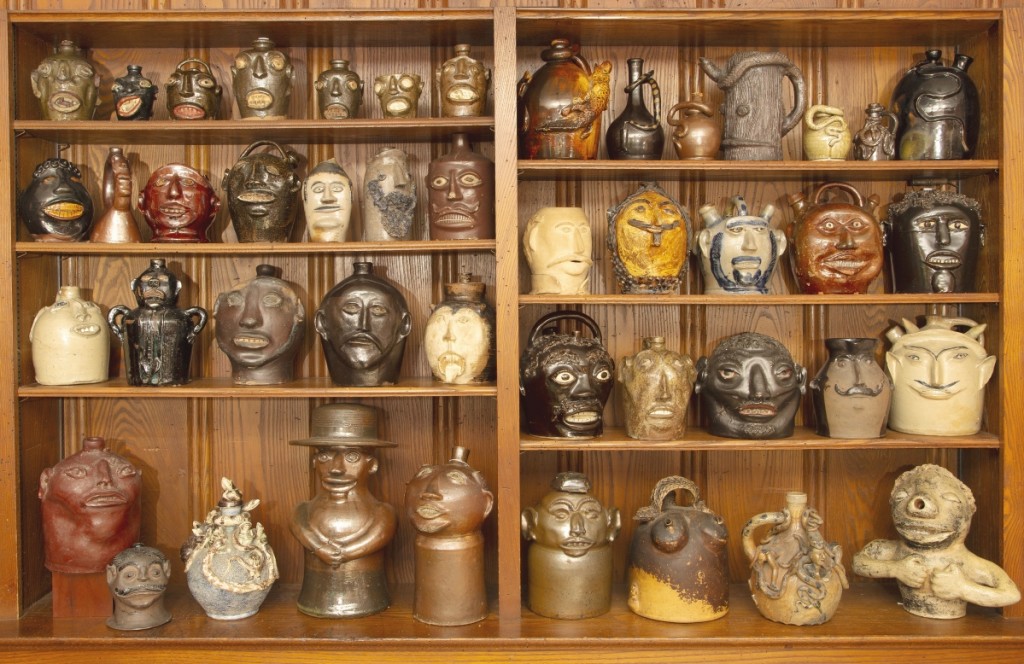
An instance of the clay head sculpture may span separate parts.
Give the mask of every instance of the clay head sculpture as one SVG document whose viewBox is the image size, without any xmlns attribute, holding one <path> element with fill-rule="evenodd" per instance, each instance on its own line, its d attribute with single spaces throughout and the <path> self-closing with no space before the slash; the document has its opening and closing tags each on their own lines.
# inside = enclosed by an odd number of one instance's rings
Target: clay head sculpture
<svg viewBox="0 0 1024 664">
<path fill-rule="evenodd" d="M 454 48 L 455 54 L 452 58 L 444 62 L 434 73 L 441 101 L 441 117 L 475 117 L 484 115 L 491 76 L 491 72 L 481 62 L 469 56 L 471 48 L 469 44 L 456 44 Z"/>
<path fill-rule="evenodd" d="M 607 212 L 609 228 L 607 238 L 616 277 L 623 293 L 656 293 L 677 291 L 686 271 L 691 233 L 689 216 L 686 210 L 668 196 L 664 189 L 652 182 L 642 183 L 639 189 Z"/>
<path fill-rule="evenodd" d="M 120 630 L 142 630 L 165 624 L 171 620 L 171 615 L 164 605 L 164 593 L 168 584 L 171 572 L 168 558 L 157 549 L 137 543 L 117 554 L 106 568 L 106 579 L 114 601 L 114 613 L 107 621 L 108 627 Z"/>
<path fill-rule="evenodd" d="M 417 118 L 417 107 L 423 87 L 422 80 L 418 74 L 402 73 L 379 75 L 374 82 L 373 90 L 379 101 L 382 113 L 384 118 Z"/>
<path fill-rule="evenodd" d="M 425 325 L 423 343 L 429 366 L 436 379 L 448 384 L 465 384 L 493 380 L 494 376 L 496 353 L 494 313 L 484 299 L 485 285 L 481 282 L 473 282 L 471 274 L 459 275 L 459 282 L 445 284 L 446 299 L 433 310 Z"/>
<path fill-rule="evenodd" d="M 115 114 L 118 120 L 133 121 L 149 120 L 152 115 L 154 102 L 157 95 L 157 89 L 149 78 L 142 75 L 142 67 L 138 65 L 128 65 L 126 75 L 115 79 L 112 89 L 114 100 Z"/>
<path fill-rule="evenodd" d="M 364 84 L 356 72 L 350 69 L 348 60 L 339 59 L 331 60 L 329 69 L 320 73 L 314 84 L 317 96 L 318 107 L 323 118 L 329 120 L 336 120 L 352 118 L 356 117 L 362 102 Z"/>
<path fill-rule="evenodd" d="M 529 265 L 531 274 L 531 294 L 562 294 L 567 295 L 586 294 L 590 293 L 590 269 L 592 265 L 592 237 L 589 223 L 582 208 L 574 207 L 546 207 L 540 209 L 529 219 L 523 235 L 523 253 Z"/>
<path fill-rule="evenodd" d="M 704 279 L 704 290 L 705 294 L 734 293 L 767 293 L 768 285 L 779 258 L 785 251 L 787 246 L 786 237 L 781 231 L 772 229 L 769 225 L 776 209 L 770 204 L 766 204 L 759 215 L 750 214 L 742 196 L 736 196 L 731 199 L 732 215 L 724 218 L 717 208 L 709 203 L 698 210 L 706 227 L 697 235 Z"/>
<path fill-rule="evenodd" d="M 188 58 L 178 63 L 175 70 L 168 78 L 165 84 L 167 95 L 166 103 L 169 115 L 172 120 L 210 120 L 217 119 L 220 112 L 222 89 L 208 64 L 198 58 Z"/>
<path fill-rule="evenodd" d="M 252 143 L 244 150 L 235 164 L 225 172 L 222 184 L 226 194 L 232 223 L 240 242 L 287 242 L 296 211 L 297 193 L 301 187 L 301 182 L 295 171 L 298 163 L 297 155 L 272 141 L 263 140 Z M 260 147 L 267 147 L 271 150 L 256 152 Z"/>
<path fill-rule="evenodd" d="M 332 158 L 317 165 L 309 174 L 303 183 L 302 196 L 309 241 L 314 242 L 344 242 L 347 236 L 353 204 L 352 181 L 338 162 Z"/>
<path fill-rule="evenodd" d="M 806 384 L 806 370 L 795 363 L 787 349 L 776 340 L 763 334 L 748 332 L 734 335 L 723 340 L 717 345 L 710 356 L 700 358 L 697 364 L 697 380 L 694 392 L 701 394 L 708 413 L 710 433 L 718 436 L 747 439 L 771 439 L 792 436 L 795 416 Z"/>
<path fill-rule="evenodd" d="M 618 380 L 622 387 L 621 393 L 625 414 L 625 433 L 632 438 L 652 440 L 665 440 L 680 439 L 685 432 L 688 405 L 696 375 L 695 367 L 690 357 L 667 349 L 664 337 L 644 337 L 643 348 L 634 355 L 624 357 L 619 365 Z"/>
<path fill-rule="evenodd" d="M 146 222 L 153 231 L 152 242 L 206 242 L 208 230 L 220 208 L 221 201 L 208 180 L 198 171 L 182 164 L 168 164 L 154 171 L 139 195 L 139 207 Z"/>
<path fill-rule="evenodd" d="M 251 48 L 240 51 L 236 56 L 230 68 L 234 95 L 241 119 L 281 119 L 287 117 L 288 108 L 294 75 L 293 67 L 289 58 L 285 53 L 276 48 L 273 41 L 265 37 L 260 37 L 252 42 Z"/>
<path fill-rule="evenodd" d="M 93 205 L 90 195 L 81 181 L 81 171 L 69 161 L 54 157 L 39 164 L 34 171 L 31 183 L 18 197 L 18 213 L 29 232 L 37 241 L 50 242 L 72 242 L 81 240 L 88 234 L 93 220 Z"/>
<path fill-rule="evenodd" d="M 406 507 L 409 518 L 417 532 L 429 535 L 453 537 L 469 534 L 479 529 L 484 520 L 490 513 L 494 504 L 494 495 L 489 489 L 482 473 L 467 464 L 468 450 L 462 447 L 456 447 L 452 458 L 447 464 L 422 466 L 415 476 L 408 484 L 406 494 Z"/>
<path fill-rule="evenodd" d="M 364 176 L 363 209 L 363 241 L 385 241 L 410 239 L 416 203 L 416 184 L 409 169 L 408 155 L 400 149 L 388 148 L 375 155 L 368 163 Z"/>
<path fill-rule="evenodd" d="M 557 475 L 551 485 L 551 491 L 543 496 L 537 506 L 524 508 L 522 516 L 522 531 L 527 540 L 534 542 L 536 546 L 559 550 L 568 558 L 582 558 L 593 548 L 605 546 L 617 537 L 621 524 L 621 518 L 618 508 L 605 508 L 590 492 L 590 481 L 581 473 L 568 472 Z"/>
<path fill-rule="evenodd" d="M 81 50 L 74 42 L 63 39 L 55 49 L 54 54 L 46 57 L 31 73 L 31 85 L 33 93 L 40 101 L 43 120 L 62 121 L 91 120 L 95 111 L 98 95 L 98 78 L 94 66 L 83 58 Z"/>
<path fill-rule="evenodd" d="M 495 236 L 494 203 L 494 164 L 484 156 L 472 150 L 466 134 L 457 133 L 452 136 L 452 150 L 430 162 L 426 178 L 429 207 L 428 215 L 431 239 L 442 240 L 469 239 L 489 239 Z"/>
</svg>

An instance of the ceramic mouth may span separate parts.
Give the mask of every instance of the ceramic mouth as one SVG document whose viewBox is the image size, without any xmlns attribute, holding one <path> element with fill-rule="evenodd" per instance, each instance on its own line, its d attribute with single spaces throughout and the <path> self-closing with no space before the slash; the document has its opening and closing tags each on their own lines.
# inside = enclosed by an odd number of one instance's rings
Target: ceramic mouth
<svg viewBox="0 0 1024 664">
<path fill-rule="evenodd" d="M 932 384 L 921 380 L 915 380 L 916 390 L 924 396 L 937 399 L 946 398 L 952 396 L 957 390 L 955 389 L 960 381 L 954 381 L 950 383 L 939 385 Z"/>
<path fill-rule="evenodd" d="M 82 105 L 82 101 L 78 96 L 71 93 L 62 91 L 52 94 L 49 99 L 49 104 L 51 108 L 61 112 L 73 112 L 79 109 Z"/>
<path fill-rule="evenodd" d="M 84 214 L 84 207 L 81 203 L 67 202 L 57 202 L 43 208 L 44 213 L 51 218 L 66 221 L 78 219 Z"/>
<path fill-rule="evenodd" d="M 75 333 L 84 336 L 94 336 L 100 332 L 100 326 L 95 324 L 82 324 L 80 325 L 76 325 L 73 329 Z"/>
<path fill-rule="evenodd" d="M 585 427 L 595 425 L 599 420 L 599 413 L 595 411 L 585 410 L 573 413 L 564 415 L 562 419 L 567 424 L 575 426 Z"/>
<path fill-rule="evenodd" d="M 647 412 L 647 419 L 670 419 L 675 416 L 676 412 L 675 410 L 669 407 L 661 406 L 653 408 Z"/>
<path fill-rule="evenodd" d="M 471 85 L 452 85 L 447 92 L 447 97 L 450 101 L 460 103 L 471 103 L 476 101 L 480 98 L 477 92 Z"/>
<path fill-rule="evenodd" d="M 928 255 L 924 261 L 925 264 L 934 269 L 947 270 L 954 269 L 960 267 L 962 262 L 961 257 L 957 254 L 953 252 L 943 251 L 937 251 Z"/>
<path fill-rule="evenodd" d="M 122 589 L 114 589 L 118 597 L 141 596 L 147 596 L 160 595 L 165 591 L 165 587 L 157 586 L 148 585 Z"/>
<path fill-rule="evenodd" d="M 919 544 L 925 544 L 941 542 L 948 539 L 954 535 L 954 532 L 942 526 L 915 521 L 896 523 L 896 528 L 900 535 L 906 539 Z"/>
<path fill-rule="evenodd" d="M 348 108 L 340 104 L 332 104 L 327 106 L 323 110 L 324 119 L 336 120 L 334 119 L 345 119 L 349 118 L 349 112 Z"/>
<path fill-rule="evenodd" d="M 437 226 L 455 228 L 472 227 L 474 222 L 473 218 L 467 214 L 456 212 L 447 212 L 434 219 L 433 223 Z"/>
<path fill-rule="evenodd" d="M 394 99 L 386 103 L 386 108 L 389 114 L 394 115 L 401 115 L 409 112 L 412 107 L 411 106 L 410 102 L 404 99 Z"/>
<path fill-rule="evenodd" d="M 246 104 L 250 109 L 259 110 L 264 110 L 270 107 L 274 101 L 274 97 L 272 93 L 265 89 L 256 89 L 249 92 L 246 96 Z"/>
<path fill-rule="evenodd" d="M 142 105 L 142 100 L 139 96 L 123 97 L 116 105 L 118 116 L 129 117 L 138 112 Z"/>
<path fill-rule="evenodd" d="M 416 514 L 425 519 L 432 520 L 444 515 L 448 512 L 434 503 L 424 503 L 416 508 Z"/>
<path fill-rule="evenodd" d="M 111 507 L 123 505 L 129 501 L 121 494 L 114 492 L 107 492 L 93 495 L 84 501 L 85 506 L 94 508 Z"/>
<path fill-rule="evenodd" d="M 766 419 L 774 417 L 777 413 L 777 409 L 772 403 L 749 403 L 741 406 L 738 410 L 741 416 L 750 418 L 761 419 Z"/>
<path fill-rule="evenodd" d="M 445 378 L 446 382 L 451 382 L 456 378 L 464 373 L 466 369 L 466 364 L 464 358 L 457 354 L 450 352 L 445 352 L 438 359 L 438 368 L 440 372 Z"/>
<path fill-rule="evenodd" d="M 243 348 L 258 349 L 263 348 L 269 345 L 270 340 L 264 336 L 258 335 L 236 335 L 232 340 L 235 345 Z"/>
<path fill-rule="evenodd" d="M 760 267 L 762 261 L 761 258 L 754 256 L 741 256 L 732 259 L 731 263 L 734 268 L 739 269 L 756 269 Z"/>
<path fill-rule="evenodd" d="M 237 195 L 238 200 L 246 203 L 259 204 L 265 204 L 273 202 L 275 200 L 275 196 L 270 192 L 258 190 L 250 190 L 242 192 Z"/>
<path fill-rule="evenodd" d="M 206 111 L 202 107 L 192 104 L 179 104 L 173 108 L 172 112 L 175 118 L 185 120 L 193 120 L 204 119 L 206 116 Z"/>
<path fill-rule="evenodd" d="M 188 212 L 188 208 L 180 204 L 174 203 L 166 204 L 159 207 L 159 211 L 164 215 L 170 217 L 179 217 L 183 216 Z"/>
<path fill-rule="evenodd" d="M 566 554 L 572 557 L 580 556 L 586 553 L 594 545 L 594 541 L 587 538 L 577 537 L 573 537 L 562 541 L 559 546 Z"/>
<path fill-rule="evenodd" d="M 328 490 L 337 491 L 349 491 L 356 486 L 356 482 L 354 479 L 342 478 L 334 478 L 328 477 L 321 482 Z"/>
<path fill-rule="evenodd" d="M 317 207 L 313 210 L 318 213 L 331 213 L 336 212 L 340 210 L 340 205 L 322 205 Z"/>
<path fill-rule="evenodd" d="M 342 345 L 349 346 L 380 348 L 375 339 L 371 335 L 360 333 L 349 336 Z"/>
<path fill-rule="evenodd" d="M 846 275 L 853 275 L 861 271 L 867 265 L 867 261 L 856 257 L 848 253 L 838 253 L 830 256 L 822 261 L 822 265 L 831 270 Z"/>
</svg>

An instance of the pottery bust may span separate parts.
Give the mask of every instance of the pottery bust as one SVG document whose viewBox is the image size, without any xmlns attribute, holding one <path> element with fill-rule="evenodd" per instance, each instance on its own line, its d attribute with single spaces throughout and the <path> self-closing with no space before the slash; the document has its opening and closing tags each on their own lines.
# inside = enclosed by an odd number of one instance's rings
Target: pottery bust
<svg viewBox="0 0 1024 664">
<path fill-rule="evenodd" d="M 282 119 L 287 117 L 294 76 L 294 69 L 288 55 L 276 48 L 273 41 L 265 37 L 259 37 L 252 42 L 251 48 L 239 51 L 230 67 L 234 95 L 241 119 Z"/>
<path fill-rule="evenodd" d="M 101 309 L 97 304 L 83 298 L 80 288 L 76 286 L 61 286 L 52 305 L 40 309 L 33 321 L 29 334 L 35 381 L 42 385 L 66 385 L 107 381 L 109 374 L 110 333 Z"/>
<path fill-rule="evenodd" d="M 328 69 L 319 74 L 313 86 L 316 92 L 318 107 L 322 118 L 329 120 L 339 120 L 357 117 L 363 98 L 364 84 L 357 73 L 350 68 L 348 60 L 340 59 L 332 59 Z"/>
<path fill-rule="evenodd" d="M 363 241 L 409 240 L 411 235 L 417 198 L 416 184 L 409 169 L 408 156 L 402 149 L 387 148 L 374 156 L 367 164 L 363 182 Z"/>
<path fill-rule="evenodd" d="M 139 208 L 147 224 L 153 231 L 152 242 L 206 242 L 208 230 L 221 206 L 221 200 L 206 177 L 198 171 L 186 165 L 173 163 L 161 167 L 154 171 L 139 195 Z"/>
<path fill-rule="evenodd" d="M 686 272 L 691 232 L 689 215 L 685 208 L 671 198 L 664 189 L 652 182 L 645 182 L 634 193 L 607 211 L 608 227 L 607 240 L 616 277 L 623 293 L 652 293 L 677 292 Z"/>
<path fill-rule="evenodd" d="M 441 102 L 441 117 L 478 117 L 484 115 L 491 78 L 491 71 L 480 62 L 470 56 L 471 46 L 467 44 L 456 44 L 454 47 L 455 55 L 435 70 L 435 78 Z"/>
<path fill-rule="evenodd" d="M 720 211 L 712 204 L 703 205 L 699 211 L 705 225 L 698 235 L 698 244 L 701 262 L 705 294 L 740 293 L 767 293 L 769 283 L 780 256 L 786 252 L 787 242 L 784 232 L 770 228 L 770 223 L 776 208 L 770 204 L 765 205 L 759 215 L 751 214 L 742 196 L 734 196 L 731 200 L 731 215 L 723 217 Z"/>
<path fill-rule="evenodd" d="M 440 240 L 479 239 L 493 239 L 495 235 L 495 176 L 494 163 L 481 154 L 472 150 L 466 134 L 458 133 L 452 135 L 452 149 L 429 163 L 427 174 L 428 216 L 431 239 Z"/>
<path fill-rule="evenodd" d="M 168 558 L 158 549 L 136 543 L 117 554 L 106 568 L 107 583 L 114 601 L 114 613 L 106 622 L 109 628 L 129 631 L 147 629 L 165 624 L 171 620 L 171 615 L 164 603 L 164 593 L 169 582 L 171 572 Z"/>
<path fill-rule="evenodd" d="M 590 270 L 593 263 L 592 254 L 592 237 L 589 222 L 582 207 L 543 207 L 530 217 L 523 235 L 523 253 L 531 272 L 531 294 L 552 294 L 573 295 L 590 293 Z"/>
<path fill-rule="evenodd" d="M 232 225 L 240 242 L 287 242 L 296 211 L 297 195 L 302 183 L 296 173 L 298 158 L 292 151 L 286 150 L 273 141 L 261 140 L 251 144 L 244 150 L 235 164 L 225 172 L 222 184 L 226 194 Z M 270 150 L 256 151 L 264 147 Z"/>
<path fill-rule="evenodd" d="M 142 65 L 128 65 L 126 74 L 122 77 L 116 78 L 112 87 L 112 94 L 114 98 L 115 115 L 119 121 L 142 121 L 151 119 L 157 90 L 152 81 L 142 74 Z"/>
<path fill-rule="evenodd" d="M 188 58 L 178 63 L 174 72 L 169 75 L 165 85 L 167 95 L 166 106 L 171 120 L 213 120 L 219 117 L 222 95 L 222 89 L 207 62 L 196 58 Z"/>
<path fill-rule="evenodd" d="M 644 440 L 678 440 L 685 434 L 688 406 L 696 376 L 696 370 L 690 357 L 668 349 L 664 337 L 644 337 L 643 348 L 634 355 L 624 357 L 620 364 L 617 378 L 620 385 L 625 417 L 625 430 L 628 437 Z"/>
<path fill-rule="evenodd" d="M 373 89 L 379 101 L 381 110 L 384 118 L 416 118 L 419 99 L 423 88 L 423 83 L 419 74 L 397 73 L 380 75 L 375 79 Z"/>
<path fill-rule="evenodd" d="M 65 159 L 53 158 L 44 161 L 35 168 L 31 183 L 18 197 L 17 207 L 18 215 L 34 239 L 43 242 L 73 242 L 81 240 L 88 235 L 93 219 L 93 205 L 91 197 L 81 181 L 82 175 L 78 167 Z"/>
<path fill-rule="evenodd" d="M 347 238 L 353 204 L 352 181 L 338 162 L 333 158 L 316 165 L 310 172 L 302 186 L 302 197 L 309 242 L 344 242 Z"/>
<path fill-rule="evenodd" d="M 873 540 L 853 557 L 853 570 L 860 575 L 875 578 L 896 578 L 902 598 L 901 606 L 910 613 L 928 618 L 953 619 L 965 616 L 967 603 L 993 607 L 1008 606 L 1021 600 L 1020 592 L 1013 580 L 999 566 L 976 555 L 966 548 L 965 543 L 976 504 L 972 491 L 946 469 L 936 465 L 924 464 L 905 472 L 896 480 L 890 498 L 892 518 L 901 540 Z"/>
<path fill-rule="evenodd" d="M 423 348 L 435 379 L 448 384 L 483 383 L 494 379 L 496 356 L 495 325 L 495 314 L 484 299 L 485 284 L 472 280 L 472 274 L 461 274 L 457 282 L 444 284 L 446 297 L 432 312 L 425 325 L 423 340 Z"/>
<path fill-rule="evenodd" d="M 62 40 L 54 50 L 54 54 L 46 57 L 32 72 L 30 77 L 33 94 L 40 100 L 42 119 L 53 121 L 75 121 L 92 120 L 97 103 L 98 93 L 98 78 L 94 66 L 83 57 L 81 49 L 72 41 Z"/>
</svg>

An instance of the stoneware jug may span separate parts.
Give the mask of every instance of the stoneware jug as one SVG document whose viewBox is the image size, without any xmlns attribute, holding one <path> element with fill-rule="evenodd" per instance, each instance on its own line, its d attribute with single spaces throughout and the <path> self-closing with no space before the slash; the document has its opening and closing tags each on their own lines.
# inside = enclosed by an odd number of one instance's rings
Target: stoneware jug
<svg viewBox="0 0 1024 664">
<path fill-rule="evenodd" d="M 871 102 L 865 110 L 865 121 L 863 127 L 854 137 L 854 156 L 856 160 L 873 161 L 887 161 L 895 158 L 896 135 L 899 125 L 899 118 L 893 113 L 877 102 Z"/>
<path fill-rule="evenodd" d="M 664 131 L 661 126 L 661 104 L 660 89 L 651 71 L 643 73 L 643 58 L 629 58 L 627 62 L 628 70 L 628 81 L 624 91 L 628 95 L 625 109 L 609 125 L 606 137 L 606 145 L 609 158 L 615 160 L 637 159 L 654 160 L 661 159 L 664 145 Z M 645 86 L 649 87 L 652 101 L 653 114 L 647 107 L 644 101 L 643 92 Z"/>
<path fill-rule="evenodd" d="M 239 111 L 239 117 L 244 120 L 277 120 L 286 118 L 294 79 L 294 70 L 288 55 L 276 47 L 273 41 L 265 37 L 259 37 L 252 42 L 251 48 L 239 51 L 230 67 L 234 97 Z"/>
<path fill-rule="evenodd" d="M 482 154 L 473 150 L 465 133 L 454 133 L 452 138 L 451 150 L 431 161 L 427 171 L 428 217 L 430 240 L 491 239 L 495 238 L 495 164 Z"/>
<path fill-rule="evenodd" d="M 978 141 L 981 115 L 978 91 L 967 71 L 974 59 L 962 53 L 955 54 L 952 66 L 942 64 L 941 49 L 926 50 L 926 60 L 916 64 L 906 72 L 893 91 L 892 106 L 900 120 L 897 132 L 897 147 L 900 160 L 919 160 L 963 159 L 972 156 Z"/>
<path fill-rule="evenodd" d="M 157 243 L 208 242 L 207 234 L 221 206 L 221 200 L 204 174 L 184 164 L 172 163 L 157 168 L 151 175 L 146 185 L 139 193 L 139 207 L 147 224 L 153 233 L 151 241 Z"/>
<path fill-rule="evenodd" d="M 805 113 L 803 123 L 803 148 L 806 159 L 813 161 L 842 161 L 846 159 L 852 145 L 852 136 L 844 112 L 841 108 L 824 105 L 811 105 Z"/>
<path fill-rule="evenodd" d="M 222 184 L 227 198 L 232 225 L 240 242 L 287 242 L 294 220 L 301 182 L 296 172 L 298 161 L 297 154 L 270 140 L 261 140 L 251 144 L 244 150 L 235 164 L 225 172 Z"/>
<path fill-rule="evenodd" d="M 814 409 L 816 433 L 833 438 L 857 439 L 866 438 L 879 438 L 885 434 L 891 405 L 893 388 L 892 381 L 876 360 L 875 351 L 879 341 L 874 338 L 829 338 L 824 341 L 830 356 L 809 384 Z"/>
<path fill-rule="evenodd" d="M 88 191 L 81 181 L 82 174 L 79 168 L 65 159 L 51 157 L 36 166 L 30 183 L 19 195 L 17 201 L 18 216 L 34 239 L 41 242 L 76 242 L 88 236 L 93 220 L 93 203 Z"/>
<path fill-rule="evenodd" d="M 208 63 L 196 58 L 187 58 L 178 64 L 165 83 L 167 96 L 166 105 L 171 120 L 213 120 L 219 118 L 222 99 L 222 89 Z"/>
<path fill-rule="evenodd" d="M 528 220 L 523 236 L 523 254 L 530 269 L 531 283 L 530 294 L 584 295 L 590 293 L 590 270 L 593 264 L 592 251 L 592 235 L 590 223 L 582 207 L 543 207 L 536 211 Z"/>
<path fill-rule="evenodd" d="M 652 492 L 650 505 L 640 508 L 633 517 L 638 522 L 631 545 L 628 572 L 628 606 L 634 613 L 651 619 L 679 623 L 705 622 L 723 617 L 729 610 L 729 580 L 727 554 L 727 532 L 723 519 L 705 506 L 695 483 L 683 477 L 671 476 L 659 481 Z M 676 504 L 675 497 L 677 490 L 690 494 L 691 502 L 687 505 Z"/>
<path fill-rule="evenodd" d="M 482 62 L 470 56 L 471 46 L 467 44 L 455 44 L 454 49 L 455 54 L 434 71 L 440 101 L 442 117 L 475 117 L 484 116 L 491 79 L 491 71 L 484 66 Z"/>
<path fill-rule="evenodd" d="M 608 228 L 607 241 L 616 278 L 623 293 L 654 293 L 677 292 L 686 274 L 689 243 L 691 238 L 691 222 L 688 211 L 655 182 L 643 182 L 635 192 L 607 210 Z"/>
<path fill-rule="evenodd" d="M 35 381 L 42 385 L 67 385 L 107 381 L 109 374 L 110 333 L 100 307 L 94 303 L 83 298 L 79 286 L 61 286 L 52 305 L 41 308 L 35 316 L 29 333 Z"/>
<path fill-rule="evenodd" d="M 111 90 L 114 101 L 115 117 L 120 121 L 143 121 L 148 120 L 152 117 L 153 107 L 157 93 L 157 88 L 150 79 L 142 74 L 142 65 L 127 65 L 127 73 L 123 76 L 115 79 Z"/>
<path fill-rule="evenodd" d="M 721 145 L 722 131 L 713 109 L 705 103 L 703 93 L 693 92 L 688 101 L 678 103 L 669 110 L 666 120 L 670 126 L 674 127 L 672 139 L 678 158 L 684 160 L 711 160 L 716 159 Z"/>
<path fill-rule="evenodd" d="M 54 49 L 54 53 L 48 56 L 31 72 L 30 79 L 32 92 L 39 100 L 43 120 L 56 121 L 83 121 L 92 120 L 97 104 L 99 88 L 98 84 L 99 78 L 93 65 L 85 59 L 80 48 L 73 41 L 63 40 Z"/>
<path fill-rule="evenodd" d="M 696 376 L 694 364 L 690 357 L 667 348 L 664 337 L 644 337 L 641 348 L 635 355 L 622 358 L 617 376 L 624 411 L 626 436 L 642 440 L 677 440 L 682 438 L 686 430 L 688 406 Z"/>
<path fill-rule="evenodd" d="M 132 171 L 127 157 L 120 147 L 110 147 L 104 169 L 103 180 L 103 199 L 105 210 L 93 225 L 89 238 L 91 242 L 114 243 L 133 243 L 142 242 L 138 224 L 132 211 L 132 202 L 133 184 Z"/>
<path fill-rule="evenodd" d="M 113 613 L 105 622 L 109 628 L 125 631 L 134 631 L 152 628 L 165 624 L 171 620 L 171 614 L 165 605 L 164 596 L 171 575 L 170 564 L 166 556 L 159 550 L 137 542 L 113 557 L 106 569 L 107 585 L 113 600 Z"/>
<path fill-rule="evenodd" d="M 398 73 L 386 74 L 376 77 L 373 88 L 374 92 L 378 99 L 382 114 L 385 119 L 394 118 L 416 118 L 418 114 L 418 104 L 423 87 L 423 83 L 419 74 L 399 72 Z"/>
<path fill-rule="evenodd" d="M 445 299 L 434 308 L 426 323 L 423 336 L 423 347 L 434 378 L 446 384 L 461 384 L 484 383 L 494 380 L 496 356 L 495 314 L 484 298 L 486 285 L 479 281 L 473 281 L 473 274 L 459 274 L 459 281 L 445 284 Z"/>
<path fill-rule="evenodd" d="M 314 84 L 317 97 L 317 102 L 321 117 L 327 120 L 343 120 L 357 117 L 363 99 L 364 83 L 356 72 L 350 68 L 349 60 L 340 59 L 332 59 L 328 68 L 319 74 Z"/>
<path fill-rule="evenodd" d="M 786 236 L 782 231 L 771 229 L 770 222 L 776 210 L 772 204 L 766 203 L 759 214 L 751 214 L 743 197 L 738 195 L 731 198 L 729 214 L 725 217 L 714 204 L 707 204 L 698 209 L 705 225 L 696 238 L 703 276 L 704 294 L 737 294 L 767 293 L 770 281 L 780 257 L 785 253 L 787 246 Z"/>
<path fill-rule="evenodd" d="M 362 196 L 363 208 L 363 241 L 387 241 L 412 239 L 413 227 L 417 197 L 416 185 L 410 170 L 408 154 L 399 148 L 387 148 L 374 156 L 367 164 L 364 176 Z"/>
<path fill-rule="evenodd" d="M 743 550 L 751 566 L 749 586 L 755 604 L 762 615 L 772 621 L 792 625 L 817 625 L 829 621 L 836 613 L 843 590 L 849 587 L 842 561 L 842 550 L 838 544 L 827 542 L 820 531 L 823 522 L 817 511 L 807 505 L 807 494 L 800 492 L 787 492 L 785 508 L 781 511 L 761 513 L 748 520 L 742 532 Z M 771 525 L 771 530 L 759 543 L 755 536 L 760 527 Z"/>
</svg>

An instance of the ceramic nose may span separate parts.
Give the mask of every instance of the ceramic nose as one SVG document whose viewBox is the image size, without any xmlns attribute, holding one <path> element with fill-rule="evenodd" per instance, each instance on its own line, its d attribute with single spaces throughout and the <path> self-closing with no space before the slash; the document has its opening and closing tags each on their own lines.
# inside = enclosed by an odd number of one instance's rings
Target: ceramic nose
<svg viewBox="0 0 1024 664">
<path fill-rule="evenodd" d="M 840 229 L 838 248 L 843 249 L 852 249 L 856 246 L 851 234 L 845 226 Z"/>
<path fill-rule="evenodd" d="M 754 231 L 751 229 L 747 229 L 743 231 L 743 241 L 742 248 L 744 251 L 753 252 L 757 250 L 757 244 L 755 238 Z"/>
<path fill-rule="evenodd" d="M 71 70 L 70 66 L 66 63 L 58 63 L 55 73 L 56 78 L 61 81 L 66 81 L 71 79 Z"/>
<path fill-rule="evenodd" d="M 109 486 L 112 482 L 111 470 L 108 462 L 102 459 L 97 465 L 97 485 L 104 486 Z"/>
<path fill-rule="evenodd" d="M 750 388 L 749 393 L 751 398 L 756 399 L 765 399 L 769 397 L 770 393 L 768 380 L 763 368 L 756 364 L 751 370 L 750 383 Z"/>
<path fill-rule="evenodd" d="M 194 93 L 193 81 L 191 76 L 185 75 L 181 77 L 180 91 L 180 95 L 185 96 L 192 96 Z"/>
<path fill-rule="evenodd" d="M 670 401 L 670 395 L 667 375 L 662 371 L 658 383 L 658 390 L 656 394 L 656 401 Z"/>
<path fill-rule="evenodd" d="M 335 203 L 337 200 L 330 186 L 326 186 L 321 201 L 324 203 Z"/>
<path fill-rule="evenodd" d="M 259 305 L 259 299 L 260 295 L 256 288 L 251 288 L 246 296 L 244 310 L 243 308 L 242 316 L 239 321 L 239 326 L 246 328 L 255 328 L 262 324 L 262 317 Z"/>
<path fill-rule="evenodd" d="M 590 378 L 586 375 L 581 375 L 570 390 L 570 395 L 578 398 L 583 397 L 591 397 L 595 395 L 595 392 L 591 384 Z"/>
<path fill-rule="evenodd" d="M 586 532 L 584 519 L 582 514 L 573 512 L 570 517 L 570 535 L 577 536 L 583 536 Z"/>
<path fill-rule="evenodd" d="M 907 512 L 913 516 L 921 518 L 934 518 L 938 513 L 938 509 L 936 503 L 928 496 L 919 494 L 910 498 L 907 504 Z"/>
<path fill-rule="evenodd" d="M 340 79 L 334 78 L 336 79 L 332 79 L 329 92 L 332 97 L 336 97 L 341 96 L 342 92 L 342 83 Z"/>
<path fill-rule="evenodd" d="M 181 198 L 182 192 L 180 180 L 176 175 L 171 177 L 168 188 L 168 198 Z"/>
<path fill-rule="evenodd" d="M 937 222 L 936 231 L 936 241 L 940 246 L 944 246 L 950 244 L 950 237 L 948 224 L 944 219 Z"/>
<path fill-rule="evenodd" d="M 453 333 L 452 324 L 450 320 L 445 327 L 445 333 L 443 337 L 443 341 L 450 343 L 455 342 L 455 336 Z"/>
<path fill-rule="evenodd" d="M 253 66 L 253 74 L 255 78 L 265 78 L 267 75 L 267 69 L 266 64 L 263 58 L 258 57 L 254 59 Z"/>
<path fill-rule="evenodd" d="M 398 89 L 398 81 L 397 77 L 390 77 L 388 81 L 387 90 L 389 93 L 393 94 L 397 93 Z"/>
<path fill-rule="evenodd" d="M 447 196 L 447 200 L 460 200 L 462 197 L 457 185 L 456 173 L 453 171 L 449 171 L 449 184 Z"/>
</svg>

